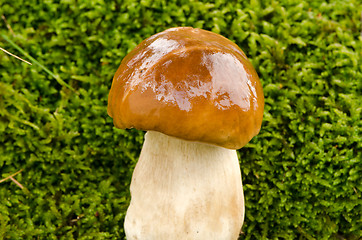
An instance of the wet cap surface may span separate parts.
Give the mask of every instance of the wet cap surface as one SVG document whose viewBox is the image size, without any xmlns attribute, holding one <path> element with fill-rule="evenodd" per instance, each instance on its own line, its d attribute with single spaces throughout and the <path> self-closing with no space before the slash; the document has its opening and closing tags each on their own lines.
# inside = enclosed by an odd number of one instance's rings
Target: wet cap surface
<svg viewBox="0 0 362 240">
<path fill-rule="evenodd" d="M 113 119 L 115 126 L 119 128 L 136 128 L 142 130 L 149 130 L 158 131 L 168 135 L 187 140 L 204 142 L 232 149 L 237 149 L 242 147 L 254 136 L 259 132 L 261 126 L 264 103 L 262 88 L 256 72 L 244 53 L 233 43 L 220 35 L 208 31 L 186 27 L 172 28 L 152 36 L 142 42 L 124 58 L 114 77 L 108 100 L 108 113 Z"/>
</svg>

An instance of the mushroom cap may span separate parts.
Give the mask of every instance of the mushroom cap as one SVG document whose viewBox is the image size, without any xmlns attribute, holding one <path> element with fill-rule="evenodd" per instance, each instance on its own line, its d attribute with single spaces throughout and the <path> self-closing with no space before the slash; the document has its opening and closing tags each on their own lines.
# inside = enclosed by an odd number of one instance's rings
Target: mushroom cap
<svg viewBox="0 0 362 240">
<path fill-rule="evenodd" d="M 123 59 L 114 77 L 108 100 L 108 113 L 113 119 L 114 125 L 118 128 L 133 128 L 157 131 L 168 135 L 187 140 L 209 143 L 231 149 L 239 149 L 249 142 L 260 130 L 263 115 L 264 99 L 261 83 L 255 70 L 243 51 L 235 44 L 223 36 L 204 30 L 187 27 L 178 27 L 169 29 L 154 35 L 143 41 Z"/>
</svg>

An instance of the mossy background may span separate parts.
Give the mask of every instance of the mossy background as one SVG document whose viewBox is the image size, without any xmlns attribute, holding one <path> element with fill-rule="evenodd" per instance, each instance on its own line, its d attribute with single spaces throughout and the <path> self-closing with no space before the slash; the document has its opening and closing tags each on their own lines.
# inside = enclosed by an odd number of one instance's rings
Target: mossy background
<svg viewBox="0 0 362 240">
<path fill-rule="evenodd" d="M 193 26 L 220 33 L 238 44 L 254 64 L 264 87 L 265 101 L 264 121 L 260 134 L 239 152 L 246 200 L 246 218 L 240 239 L 360 239 L 362 235 L 362 156 L 361 124 L 362 66 L 362 3 L 357 0 L 333 1 L 267 0 L 198 2 L 194 1 L 156 1 L 50 0 L 42 1 L 0 0 L 0 46 L 30 61 L 28 54 L 38 61 L 31 66 L 0 51 L 0 180 L 22 169 L 14 178 L 25 188 L 22 189 L 9 179 L 0 183 L 0 239 L 124 239 L 123 221 L 130 198 L 129 187 L 132 172 L 143 142 L 143 133 L 135 130 L 116 130 L 106 112 L 108 91 L 114 74 L 123 57 L 143 39 L 170 27 L 181 26 Z"/>
</svg>

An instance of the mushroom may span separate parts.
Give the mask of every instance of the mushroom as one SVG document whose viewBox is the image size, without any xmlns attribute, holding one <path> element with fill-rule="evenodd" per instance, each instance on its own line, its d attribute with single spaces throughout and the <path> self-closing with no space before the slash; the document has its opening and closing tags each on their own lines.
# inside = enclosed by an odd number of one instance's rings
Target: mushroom
<svg viewBox="0 0 362 240">
<path fill-rule="evenodd" d="M 262 87 L 256 72 L 244 53 L 238 46 L 223 36 L 204 30 L 187 27 L 176 27 L 156 34 L 143 41 L 123 59 L 114 77 L 108 100 L 108 112 L 117 128 L 135 128 L 147 131 L 141 153 L 133 173 L 131 184 L 131 201 L 125 219 L 124 228 L 128 240 L 137 239 L 193 239 L 238 239 L 244 219 L 244 200 L 240 168 L 236 150 L 248 143 L 260 130 L 263 115 L 264 101 Z"/>
</svg>

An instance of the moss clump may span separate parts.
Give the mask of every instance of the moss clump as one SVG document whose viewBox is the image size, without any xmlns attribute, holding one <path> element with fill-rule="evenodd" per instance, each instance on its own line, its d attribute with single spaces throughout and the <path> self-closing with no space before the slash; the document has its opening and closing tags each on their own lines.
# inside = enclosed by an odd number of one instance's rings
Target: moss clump
<svg viewBox="0 0 362 240">
<path fill-rule="evenodd" d="M 0 15 L 4 16 L 0 21 L 1 47 L 21 56 L 20 52 L 6 38 L 13 42 L 41 64 L 30 66 L 0 51 L 0 180 L 22 169 L 14 178 L 24 187 L 20 188 L 9 179 L 0 183 L 0 239 L 123 239 L 123 219 L 129 200 L 129 181 L 143 141 L 143 132 L 115 129 L 106 112 L 107 97 L 113 75 L 123 57 L 143 39 L 170 27 L 181 26 L 199 27 L 219 33 L 236 42 L 251 59 L 263 83 L 266 103 L 262 131 L 248 145 L 239 151 L 246 199 L 246 218 L 241 239 L 359 239 L 362 235 L 361 135 L 362 71 L 361 3 L 355 0 L 330 2 L 284 1 L 251 1 L 240 3 L 229 1 L 218 1 L 211 3 L 180 1 L 124 1 L 120 2 L 63 0 L 59 1 L 21 1 L 3 0 L 0 4 Z"/>
</svg>

